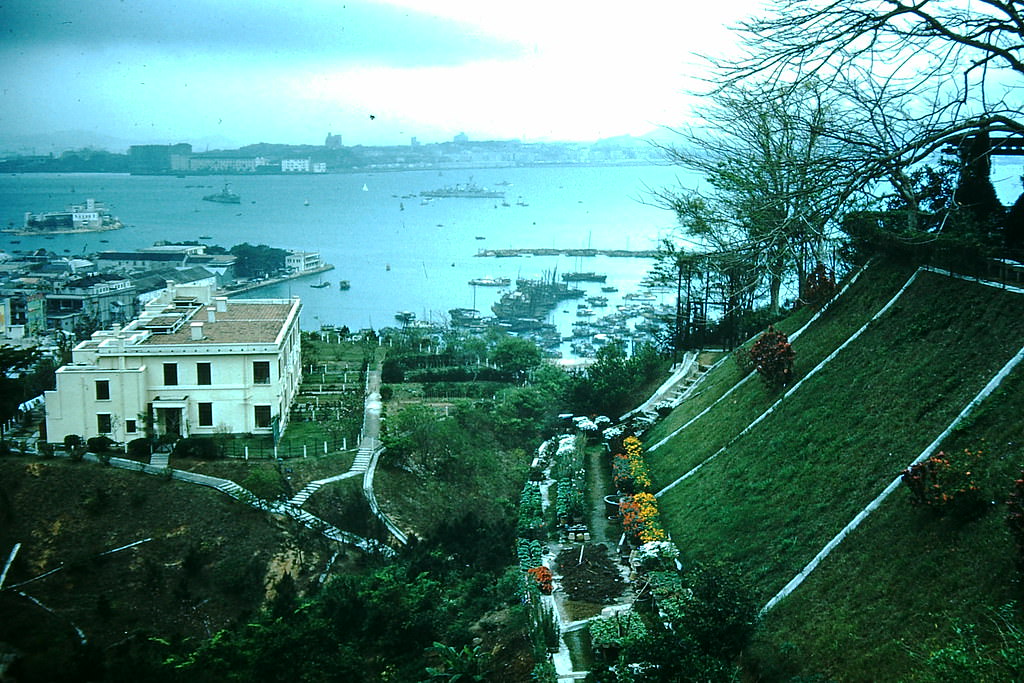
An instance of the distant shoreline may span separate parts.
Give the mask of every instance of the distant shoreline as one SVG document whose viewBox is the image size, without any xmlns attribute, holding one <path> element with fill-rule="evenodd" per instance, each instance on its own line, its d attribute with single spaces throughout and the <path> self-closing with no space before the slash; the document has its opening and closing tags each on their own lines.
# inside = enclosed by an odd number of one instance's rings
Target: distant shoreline
<svg viewBox="0 0 1024 683">
<path fill-rule="evenodd" d="M 475 256 L 480 257 L 516 257 L 528 255 L 533 256 L 543 256 L 562 255 L 576 257 L 587 257 L 600 256 L 630 258 L 656 258 L 658 254 L 657 250 L 632 250 L 610 249 L 574 248 L 509 248 L 507 249 L 480 249 Z"/>
</svg>

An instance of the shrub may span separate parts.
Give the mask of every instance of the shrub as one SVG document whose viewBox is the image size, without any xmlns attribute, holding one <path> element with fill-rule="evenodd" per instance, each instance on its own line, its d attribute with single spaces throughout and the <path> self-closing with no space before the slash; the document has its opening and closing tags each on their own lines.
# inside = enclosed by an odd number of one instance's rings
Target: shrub
<svg viewBox="0 0 1024 683">
<path fill-rule="evenodd" d="M 550 595 L 553 589 L 552 580 L 552 574 L 549 568 L 542 565 L 528 569 L 527 572 L 535 582 L 541 593 L 545 595 Z"/>
<path fill-rule="evenodd" d="M 103 435 L 87 439 L 87 447 L 89 452 L 100 454 L 109 451 L 114 442 L 111 438 Z"/>
<path fill-rule="evenodd" d="M 633 612 L 624 612 L 613 616 L 594 619 L 590 621 L 589 626 L 592 642 L 595 647 L 619 647 L 632 642 L 644 639 L 647 635 L 647 628 L 639 615 Z"/>
<path fill-rule="evenodd" d="M 624 452 L 615 454 L 612 461 L 612 472 L 613 482 L 617 491 L 627 494 L 631 494 L 649 490 L 652 484 L 649 470 L 643 455 L 641 441 L 632 435 L 623 440 L 622 446 Z"/>
<path fill-rule="evenodd" d="M 144 438 L 137 438 L 127 443 L 127 456 L 135 458 L 148 458 L 151 454 L 152 450 L 149 440 Z"/>
<path fill-rule="evenodd" d="M 631 497 L 625 497 L 620 500 L 620 514 L 624 531 L 633 543 L 645 543 L 667 540 L 667 534 L 661 524 L 657 501 L 654 495 L 649 493 L 639 493 Z"/>
<path fill-rule="evenodd" d="M 206 437 L 187 437 L 177 441 L 172 452 L 172 456 L 184 458 L 207 459 L 215 459 L 221 456 L 221 449 L 214 439 Z"/>
<path fill-rule="evenodd" d="M 910 466 L 901 473 L 901 480 L 910 490 L 913 504 L 927 507 L 942 513 L 952 511 L 962 515 L 973 514 L 981 509 L 981 491 L 974 478 L 974 473 L 984 453 L 982 449 L 975 450 L 965 449 L 961 458 L 953 459 L 941 451 L 921 462 Z"/>
<path fill-rule="evenodd" d="M 803 298 L 804 302 L 813 307 L 819 308 L 831 298 L 836 289 L 836 283 L 833 272 L 819 261 L 816 266 L 808 275 L 804 283 Z"/>
<path fill-rule="evenodd" d="M 754 367 L 768 386 L 772 388 L 779 388 L 787 386 L 792 380 L 795 353 L 785 334 L 775 330 L 773 326 L 769 326 L 768 330 L 762 334 L 750 349 L 750 356 Z"/>
</svg>

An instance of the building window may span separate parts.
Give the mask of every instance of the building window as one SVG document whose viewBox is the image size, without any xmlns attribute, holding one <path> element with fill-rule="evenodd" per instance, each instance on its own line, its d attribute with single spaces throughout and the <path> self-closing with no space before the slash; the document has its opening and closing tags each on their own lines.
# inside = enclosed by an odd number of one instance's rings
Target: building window
<svg viewBox="0 0 1024 683">
<path fill-rule="evenodd" d="M 269 361 L 253 361 L 253 382 L 256 384 L 270 384 L 270 365 Z"/>
<path fill-rule="evenodd" d="M 170 386 L 178 384 L 177 363 L 163 363 L 163 373 L 164 385 Z"/>
<path fill-rule="evenodd" d="M 254 416 L 256 428 L 271 428 L 271 405 L 256 405 L 254 408 Z"/>
<path fill-rule="evenodd" d="M 208 362 L 199 362 L 196 367 L 197 375 L 197 385 L 211 385 L 212 381 L 211 364 Z"/>
<path fill-rule="evenodd" d="M 132 419 L 127 419 L 125 422 L 125 430 L 127 434 L 135 434 L 137 431 L 137 424 L 136 420 Z"/>
<path fill-rule="evenodd" d="M 208 427 L 213 426 L 213 412 L 212 403 L 206 402 L 200 402 L 198 405 L 198 425 Z"/>
<path fill-rule="evenodd" d="M 95 388 L 96 400 L 110 400 L 110 385 L 109 380 L 97 380 L 95 383 Z"/>
<path fill-rule="evenodd" d="M 112 430 L 112 418 L 110 414 L 97 414 L 97 429 L 100 434 L 109 434 Z"/>
</svg>

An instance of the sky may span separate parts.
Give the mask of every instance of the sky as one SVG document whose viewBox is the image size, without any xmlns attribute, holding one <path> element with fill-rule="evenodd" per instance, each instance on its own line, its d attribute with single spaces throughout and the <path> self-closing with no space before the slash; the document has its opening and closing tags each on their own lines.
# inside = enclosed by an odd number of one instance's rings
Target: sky
<svg viewBox="0 0 1024 683">
<path fill-rule="evenodd" d="M 721 55 L 735 42 L 727 27 L 757 11 L 759 0 L 701 3 L 674 0 L 635 0 L 617 3 L 571 0 L 0 0 L 0 140 L 75 130 L 135 143 L 221 141 L 236 146 L 256 142 L 321 144 L 328 132 L 342 135 L 344 145 L 405 145 L 415 136 L 422 143 L 445 141 L 462 132 L 472 139 L 520 139 L 528 142 L 590 140 L 623 135 L 642 135 L 686 120 L 687 95 L 701 72 L 699 54 Z"/>
</svg>

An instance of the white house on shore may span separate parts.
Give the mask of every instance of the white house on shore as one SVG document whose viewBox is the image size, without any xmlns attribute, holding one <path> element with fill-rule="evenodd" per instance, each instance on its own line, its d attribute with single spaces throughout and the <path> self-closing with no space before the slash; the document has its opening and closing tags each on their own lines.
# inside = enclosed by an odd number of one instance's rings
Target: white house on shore
<svg viewBox="0 0 1024 683">
<path fill-rule="evenodd" d="M 301 379 L 299 314 L 302 306 L 299 298 L 271 300 L 212 298 L 210 286 L 169 285 L 163 294 L 147 304 L 139 318 L 119 329 L 98 331 L 74 348 L 72 362 L 56 371 L 56 389 L 45 393 L 47 441 L 59 444 L 69 433 L 86 438 L 103 435 L 122 442 L 147 435 L 195 436 L 228 433 L 282 434 Z"/>
</svg>

